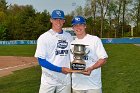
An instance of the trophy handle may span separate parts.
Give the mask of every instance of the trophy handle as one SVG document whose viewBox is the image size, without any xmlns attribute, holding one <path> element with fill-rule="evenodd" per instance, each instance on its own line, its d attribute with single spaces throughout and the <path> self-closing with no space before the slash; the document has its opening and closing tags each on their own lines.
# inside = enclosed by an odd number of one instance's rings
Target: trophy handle
<svg viewBox="0 0 140 93">
<path fill-rule="evenodd" d="M 87 53 L 85 53 L 85 55 L 89 54 L 90 50 L 89 49 Z M 85 52 L 87 49 L 86 47 L 86 49 Z"/>
<path fill-rule="evenodd" d="M 70 51 L 73 55 L 74 54 L 72 50 L 74 50 L 72 49 L 74 48 L 70 49 Z"/>
</svg>

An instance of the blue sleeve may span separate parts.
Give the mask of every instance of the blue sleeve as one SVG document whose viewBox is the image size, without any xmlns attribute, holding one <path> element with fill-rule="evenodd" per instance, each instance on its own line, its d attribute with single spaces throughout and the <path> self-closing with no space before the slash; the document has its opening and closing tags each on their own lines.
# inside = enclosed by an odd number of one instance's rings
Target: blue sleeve
<svg viewBox="0 0 140 93">
<path fill-rule="evenodd" d="M 39 65 L 41 65 L 43 67 L 56 72 L 62 72 L 62 67 L 59 67 L 52 64 L 45 59 L 38 58 Z"/>
</svg>

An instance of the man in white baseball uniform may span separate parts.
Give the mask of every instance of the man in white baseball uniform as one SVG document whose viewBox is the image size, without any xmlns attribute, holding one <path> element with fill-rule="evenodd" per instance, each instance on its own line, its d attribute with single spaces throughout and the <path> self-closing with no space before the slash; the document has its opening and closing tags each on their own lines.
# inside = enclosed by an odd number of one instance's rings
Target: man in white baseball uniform
<svg viewBox="0 0 140 93">
<path fill-rule="evenodd" d="M 39 93 L 71 93 L 71 82 L 70 75 L 69 73 L 71 72 L 70 65 L 70 54 L 69 56 L 70 43 L 72 40 L 72 38 L 70 34 L 62 30 L 62 27 L 65 22 L 64 13 L 62 10 L 54 10 L 51 15 L 50 21 L 52 24 L 52 28 L 40 36 L 37 41 L 37 46 L 35 56 L 38 60 L 39 64 L 41 65 L 42 71 L 41 81 Z"/>
<path fill-rule="evenodd" d="M 86 45 L 86 50 L 84 51 L 88 51 L 90 52 L 86 55 L 85 55 L 83 59 L 86 63 L 86 67 L 85 72 L 77 73 L 73 73 L 72 76 L 72 85 L 73 93 L 102 93 L 101 72 L 101 66 L 105 64 L 108 57 L 107 53 L 106 52 L 100 39 L 96 36 L 90 35 L 85 33 L 86 26 L 86 22 L 83 16 L 77 16 L 72 19 L 72 23 L 73 29 L 76 35 L 76 39 L 75 40 L 71 42 L 71 49 L 73 49 L 73 44 L 77 44 L 88 45 L 87 47 Z M 73 59 L 73 54 L 71 54 L 71 63 Z"/>
</svg>

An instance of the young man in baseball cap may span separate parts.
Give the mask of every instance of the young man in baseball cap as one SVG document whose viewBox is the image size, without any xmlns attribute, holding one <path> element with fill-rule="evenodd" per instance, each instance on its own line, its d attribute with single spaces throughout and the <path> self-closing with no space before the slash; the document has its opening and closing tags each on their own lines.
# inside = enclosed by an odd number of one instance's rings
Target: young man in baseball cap
<svg viewBox="0 0 140 93">
<path fill-rule="evenodd" d="M 37 58 L 40 65 L 42 69 L 42 72 L 41 81 L 39 93 L 71 93 L 70 75 L 69 73 L 71 72 L 70 65 L 70 60 L 69 53 L 70 43 L 72 40 L 72 36 L 68 33 L 62 30 L 63 24 L 65 23 L 64 12 L 61 10 L 54 10 L 51 15 L 50 21 L 52 24 L 52 28 L 40 36 L 37 41 L 37 46 L 35 56 Z"/>
<path fill-rule="evenodd" d="M 85 50 L 88 51 L 90 51 L 84 56 L 83 60 L 84 60 L 86 64 L 86 68 L 84 72 L 81 72 L 81 74 L 77 73 L 72 73 L 72 85 L 73 93 L 102 93 L 101 72 L 101 66 L 103 66 L 106 62 L 106 60 L 108 56 L 106 52 L 100 39 L 96 36 L 87 34 L 86 31 L 86 21 L 84 17 L 80 16 L 77 16 L 72 19 L 72 23 L 73 29 L 76 35 L 76 36 L 75 40 L 71 42 L 71 48 L 69 49 L 73 49 L 74 46 L 72 45 L 77 44 L 87 45 Z M 74 60 L 73 54 L 71 54 L 71 60 Z"/>
</svg>

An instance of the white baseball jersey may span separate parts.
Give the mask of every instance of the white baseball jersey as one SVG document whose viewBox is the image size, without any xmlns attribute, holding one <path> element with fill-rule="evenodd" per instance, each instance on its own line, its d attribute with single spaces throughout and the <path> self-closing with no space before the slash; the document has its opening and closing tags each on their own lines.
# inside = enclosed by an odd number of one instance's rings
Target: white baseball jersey
<svg viewBox="0 0 140 93">
<path fill-rule="evenodd" d="M 51 28 L 50 30 L 46 32 L 39 37 L 37 41 L 37 47 L 35 55 L 35 57 L 45 59 L 50 62 L 52 62 L 50 63 L 59 67 L 68 67 L 69 69 L 70 65 L 70 58 L 69 53 L 70 43 L 72 40 L 72 38 L 70 34 L 64 31 L 63 32 L 62 34 L 61 34 L 54 32 Z M 62 73 L 52 71 L 43 67 L 42 68 L 42 72 L 41 83 L 45 85 L 48 83 L 51 84 L 59 85 L 62 84 L 66 84 L 66 85 L 70 83 L 70 75 L 68 74 L 66 75 Z"/>
<path fill-rule="evenodd" d="M 89 67 L 93 65 L 100 59 L 107 58 L 108 56 L 104 48 L 100 39 L 96 36 L 93 36 L 88 34 L 82 39 L 80 39 L 76 38 L 73 42 L 72 40 L 71 44 L 79 44 L 88 45 L 87 47 L 86 45 L 86 50 L 84 51 L 88 52 L 89 50 L 89 53 L 88 54 L 84 56 L 84 60 L 86 63 L 86 67 Z M 98 89 L 102 87 L 101 80 L 101 68 L 98 68 L 92 71 L 90 76 L 82 75 L 84 74 L 73 73 L 72 76 L 72 88 L 76 90 L 83 90 L 94 89 Z M 73 60 L 73 56 L 71 53 L 71 63 Z M 72 51 L 74 46 L 72 45 L 71 45 L 71 46 Z"/>
</svg>

